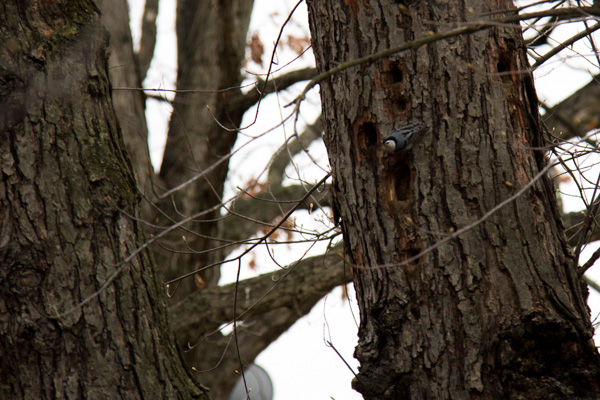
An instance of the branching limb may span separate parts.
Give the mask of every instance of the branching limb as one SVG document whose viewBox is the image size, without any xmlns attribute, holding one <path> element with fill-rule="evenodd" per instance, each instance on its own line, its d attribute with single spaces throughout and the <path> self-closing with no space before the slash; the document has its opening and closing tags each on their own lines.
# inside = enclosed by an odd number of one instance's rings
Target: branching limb
<svg viewBox="0 0 600 400">
<path fill-rule="evenodd" d="M 576 42 L 590 35 L 597 30 L 600 29 L 600 23 L 597 23 L 592 26 L 562 42 L 546 53 L 542 56 L 536 59 L 536 61 L 531 67 L 532 71 L 536 69 L 544 63 L 553 57 L 566 48 L 572 45 Z"/>
<path fill-rule="evenodd" d="M 229 216 L 221 221 L 223 234 L 225 239 L 234 242 L 247 239 L 253 235 L 260 229 L 281 215 L 288 208 L 285 204 L 295 202 L 306 194 L 307 189 L 302 185 L 282 186 L 286 168 L 294 156 L 308 147 L 311 143 L 320 138 L 323 127 L 320 117 L 313 124 L 307 127 L 305 131 L 280 147 L 273 157 L 268 172 L 268 187 L 255 194 L 245 194 L 237 198 L 229 208 Z M 314 195 L 315 201 L 306 201 L 297 208 L 303 209 L 313 209 L 329 206 L 329 197 L 326 189 Z M 269 203 L 279 203 L 277 206 Z"/>
<path fill-rule="evenodd" d="M 194 365 L 197 370 L 206 371 L 200 376 L 203 380 L 218 383 L 211 386 L 211 392 L 218 398 L 227 398 L 228 392 L 239 377 L 233 371 L 239 370 L 240 361 L 245 365 L 252 363 L 257 355 L 277 339 L 300 318 L 308 313 L 320 299 L 338 285 L 349 282 L 351 275 L 348 270 L 346 274 L 337 252 L 342 250 L 340 245 L 326 255 L 313 257 L 273 274 L 265 274 L 259 277 L 240 282 L 243 311 L 239 317 L 241 321 L 237 329 L 240 359 L 233 347 L 232 334 L 224 335 L 220 333 L 208 336 L 212 332 L 203 331 L 204 337 L 199 343 L 196 335 L 191 341 L 192 349 L 183 355 L 203 363 Z M 177 333 L 195 332 L 195 328 L 204 328 L 207 323 L 217 327 L 231 320 L 231 310 L 235 283 L 219 288 L 211 288 L 193 295 L 190 303 L 176 305 L 179 309 L 177 313 L 180 317 L 175 321 L 184 323 L 178 328 Z M 206 314 L 198 313 L 193 303 L 201 298 L 202 302 L 196 306 L 208 311 L 217 308 L 211 317 L 216 319 L 210 322 L 202 317 Z M 195 325 L 185 325 L 185 320 L 191 317 L 198 320 Z M 187 338 L 181 338 L 182 348 L 188 348 Z M 202 354 L 202 357 L 193 357 L 191 353 Z"/>
<path fill-rule="evenodd" d="M 309 304 L 311 308 L 317 301 L 334 288 L 351 280 L 351 274 L 345 272 L 339 254 L 342 245 L 338 245 L 326 254 L 307 258 L 274 273 L 269 273 L 239 282 L 239 320 L 246 321 L 258 317 L 274 309 L 285 308 L 293 309 L 299 306 L 303 309 Z M 170 307 L 173 328 L 180 338 L 193 344 L 206 335 L 218 329 L 221 325 L 233 321 L 231 312 L 234 299 L 235 283 L 222 286 L 211 287 L 191 294 L 182 301 Z"/>
<path fill-rule="evenodd" d="M 229 399 L 229 392 L 235 383 L 240 377 L 240 359 L 234 348 L 232 334 L 223 336 L 219 335 L 216 339 L 210 338 L 192 351 L 203 354 L 200 360 L 201 364 L 194 364 L 195 370 L 202 371 L 198 379 L 211 383 L 211 395 L 213 399 Z M 273 310 L 239 327 L 237 331 L 240 345 L 239 351 L 243 364 L 247 366 L 252 363 L 258 354 L 277 339 L 293 325 L 306 311 L 299 309 L 284 308 Z M 184 358 L 188 355 L 184 351 Z"/>
</svg>

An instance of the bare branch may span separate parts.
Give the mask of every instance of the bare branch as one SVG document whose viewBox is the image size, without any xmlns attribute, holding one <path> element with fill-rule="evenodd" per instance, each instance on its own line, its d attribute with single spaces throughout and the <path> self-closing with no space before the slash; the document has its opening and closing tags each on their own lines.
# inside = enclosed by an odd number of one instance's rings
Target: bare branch
<svg viewBox="0 0 600 400">
<path fill-rule="evenodd" d="M 293 308 L 299 305 L 314 305 L 317 301 L 334 288 L 351 280 L 351 274 L 345 272 L 340 257 L 337 253 L 342 250 L 339 244 L 326 254 L 307 258 L 274 273 L 268 273 L 238 283 L 240 294 L 239 305 L 241 309 L 238 318 L 245 321 L 259 316 L 277 308 Z M 232 311 L 236 283 L 227 285 L 212 287 L 191 294 L 184 300 L 170 307 L 174 330 L 179 334 L 180 338 L 193 342 L 215 330 L 220 326 L 233 320 Z"/>
<path fill-rule="evenodd" d="M 243 111 L 247 110 L 258 102 L 263 97 L 271 93 L 284 90 L 299 82 L 310 80 L 317 75 L 316 68 L 305 68 L 303 69 L 295 70 L 275 78 L 269 78 L 266 85 L 264 80 L 260 79 L 255 83 L 255 88 L 246 94 L 232 99 L 231 102 L 233 108 Z"/>
<path fill-rule="evenodd" d="M 268 175 L 268 189 L 262 191 L 253 195 L 238 196 L 229 209 L 229 216 L 221 222 L 224 238 L 230 241 L 235 242 L 247 239 L 254 234 L 261 228 L 283 214 L 286 207 L 282 208 L 284 203 L 295 202 L 306 194 L 307 189 L 302 185 L 282 186 L 285 170 L 295 155 L 304 150 L 313 142 L 321 137 L 323 127 L 320 116 L 314 123 L 306 128 L 304 132 L 294 137 L 287 143 L 281 146 L 271 159 Z M 313 199 L 302 203 L 298 209 L 313 209 L 330 206 L 330 201 L 327 190 L 323 190 L 320 194 L 315 194 Z M 280 207 L 272 207 L 266 206 L 270 202 L 278 202 Z"/>
<path fill-rule="evenodd" d="M 239 197 L 230 205 L 228 217 L 222 220 L 220 232 L 223 232 L 225 239 L 232 242 L 242 241 L 252 236 L 260 229 L 284 213 L 283 203 L 296 202 L 306 194 L 307 189 L 302 185 L 282 186 L 285 169 L 295 155 L 306 148 L 314 141 L 320 138 L 323 127 L 320 116 L 314 123 L 306 128 L 304 132 L 292 139 L 278 150 L 272 158 L 268 174 L 268 189 L 252 195 L 248 194 Z M 328 190 L 323 190 L 322 194 L 314 194 L 314 201 L 306 201 L 297 208 L 301 209 L 313 209 L 330 206 Z M 270 207 L 268 203 L 278 202 L 280 207 Z"/>
<path fill-rule="evenodd" d="M 320 115 L 313 124 L 306 127 L 303 133 L 298 135 L 287 143 L 280 147 L 274 155 L 271 162 L 268 174 L 268 183 L 272 190 L 278 190 L 281 186 L 284 176 L 286 167 L 294 156 L 303 150 L 307 149 L 311 143 L 322 137 L 323 126 Z"/>
<path fill-rule="evenodd" d="M 580 275 L 583 275 L 588 269 L 594 265 L 596 261 L 600 258 L 600 248 L 598 248 L 588 260 L 579 270 Z"/>
<path fill-rule="evenodd" d="M 545 122 L 547 126 L 559 134 L 561 139 L 566 140 L 575 137 L 584 137 L 587 131 L 594 129 L 598 127 L 598 111 L 600 108 L 600 86 L 598 82 L 599 77 L 595 76 L 591 82 L 552 108 L 547 108 Z"/>
<path fill-rule="evenodd" d="M 569 244 L 574 247 L 576 246 L 579 238 L 579 231 L 583 225 L 586 215 L 584 211 L 577 211 L 575 212 L 566 213 L 561 215 L 563 222 L 566 228 L 566 232 L 569 240 Z M 588 244 L 600 240 L 600 230 L 594 229 L 586 238 L 583 244 Z M 600 215 L 596 214 L 595 219 L 600 218 Z"/>
<path fill-rule="evenodd" d="M 557 26 L 556 21 L 557 23 L 557 17 L 553 17 L 549 22 L 542 27 L 536 35 L 536 36 L 531 39 L 526 41 L 526 45 L 529 47 L 535 47 L 543 45 L 548 43 L 548 37 Z"/>
<path fill-rule="evenodd" d="M 542 56 L 536 59 L 536 61 L 531 67 L 532 71 L 536 69 L 551 58 L 553 57 L 566 48 L 570 46 L 576 42 L 588 36 L 600 28 L 600 23 L 596 23 L 596 24 L 590 27 L 566 40 L 562 42 L 551 50 L 546 53 Z"/>
<path fill-rule="evenodd" d="M 190 351 L 203 356 L 195 358 L 202 364 L 196 364 L 195 368 L 201 371 L 200 379 L 207 382 L 211 382 L 211 396 L 215 399 L 227 399 L 231 389 L 240 376 L 240 359 L 233 348 L 233 333 L 223 336 L 209 338 Z M 253 362 L 257 355 L 289 329 L 297 320 L 308 312 L 300 307 L 275 309 L 245 323 L 238 328 L 237 333 L 240 345 L 239 352 L 241 356 L 241 360 L 246 366 Z M 190 358 L 189 354 L 183 353 Z"/>
<path fill-rule="evenodd" d="M 590 7 L 574 7 L 554 9 L 522 14 L 511 15 L 493 20 L 484 20 L 466 23 L 459 27 L 451 30 L 416 39 L 402 44 L 402 45 L 350 61 L 339 63 L 334 67 L 319 74 L 310 80 L 302 92 L 291 104 L 298 104 L 304 99 L 306 95 L 316 84 L 329 77 L 339 72 L 358 65 L 375 61 L 399 53 L 409 50 L 415 50 L 425 45 L 438 41 L 462 35 L 474 33 L 482 30 L 497 27 L 503 24 L 510 24 L 521 21 L 543 17 L 556 17 L 560 20 L 579 19 L 587 18 L 600 15 L 600 6 L 595 5 Z M 517 24 L 513 28 L 520 28 Z"/>
<path fill-rule="evenodd" d="M 307 190 L 304 186 L 300 185 L 280 187 L 276 192 L 263 191 L 252 197 L 244 196 L 237 199 L 232 205 L 229 216 L 221 221 L 223 238 L 232 242 L 238 242 L 247 239 L 256 233 L 260 229 L 269 225 L 271 221 L 282 215 L 286 210 L 285 203 L 293 202 L 295 203 L 305 195 Z M 315 194 L 318 204 L 322 207 L 329 206 L 330 202 L 327 190 L 323 190 L 323 195 Z M 317 208 L 317 204 L 309 201 L 304 201 L 296 209 L 304 209 Z M 269 203 L 271 202 L 279 202 L 279 207 Z"/>
<path fill-rule="evenodd" d="M 331 177 L 331 173 L 328 173 L 309 190 L 305 193 L 303 197 L 297 201 L 293 207 L 285 214 L 277 224 L 273 225 L 269 231 L 256 240 L 245 250 L 238 256 L 201 267 L 199 269 L 183 274 L 176 278 L 170 280 L 165 283 L 167 286 L 178 282 L 195 274 L 217 266 L 232 262 L 237 260 L 241 260 L 244 256 L 252 251 L 252 250 L 272 236 L 274 232 L 281 228 L 286 221 L 300 206 L 306 200 L 322 185 Z M 153 237 L 153 239 L 158 238 L 158 235 Z M 175 228 L 169 228 L 165 232 Z M 237 301 L 237 296 L 235 296 L 235 297 Z"/>
<path fill-rule="evenodd" d="M 584 278 L 587 283 L 589 287 L 596 291 L 598 293 L 600 293 L 600 284 L 598 284 L 598 283 L 587 276 L 584 275 Z"/>
<path fill-rule="evenodd" d="M 142 18 L 142 32 L 139 51 L 136 55 L 139 69 L 140 81 L 144 80 L 146 76 L 154 54 L 156 39 L 157 28 L 156 27 L 156 21 L 158 13 L 159 0 L 146 0 L 144 12 Z"/>
</svg>

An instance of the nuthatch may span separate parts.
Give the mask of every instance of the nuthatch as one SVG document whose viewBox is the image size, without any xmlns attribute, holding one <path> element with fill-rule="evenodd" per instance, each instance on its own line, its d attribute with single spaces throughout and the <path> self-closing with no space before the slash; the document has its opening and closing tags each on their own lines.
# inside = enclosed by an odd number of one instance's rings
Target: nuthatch
<svg viewBox="0 0 600 400">
<path fill-rule="evenodd" d="M 415 138 L 426 131 L 427 131 L 428 127 L 424 122 L 420 122 L 404 126 L 392 132 L 388 137 L 384 139 L 382 143 L 386 150 L 390 152 L 399 152 L 405 150 L 410 149 Z"/>
</svg>

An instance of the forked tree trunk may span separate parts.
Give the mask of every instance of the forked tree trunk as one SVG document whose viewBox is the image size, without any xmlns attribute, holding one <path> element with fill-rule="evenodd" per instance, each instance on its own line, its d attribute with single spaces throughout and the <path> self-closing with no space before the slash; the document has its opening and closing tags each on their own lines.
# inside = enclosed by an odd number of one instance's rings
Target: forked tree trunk
<svg viewBox="0 0 600 400">
<path fill-rule="evenodd" d="M 594 346 L 584 283 L 579 279 L 559 220 L 551 183 L 545 178 L 537 180 L 529 190 L 468 231 L 408 264 L 399 264 L 420 253 L 457 230 L 471 224 L 533 180 L 544 165 L 544 133 L 539 118 L 536 98 L 518 23 L 456 37 L 343 71 L 320 83 L 325 125 L 325 140 L 334 177 L 335 199 L 340 211 L 349 261 L 355 265 L 354 275 L 361 316 L 359 343 L 355 354 L 362 366 L 354 385 L 368 399 L 500 399 L 600 398 L 599 358 Z M 465 21 L 477 21 L 494 12 L 513 8 L 512 2 L 467 1 L 375 2 L 313 0 L 308 2 L 312 41 L 318 68 L 324 71 L 347 61 L 382 51 L 434 32 L 443 32 Z M 395 128 L 424 120 L 431 129 L 416 142 L 413 150 L 399 154 L 386 154 L 380 142 Z"/>
<path fill-rule="evenodd" d="M 239 87 L 242 83 L 241 68 L 245 53 L 247 32 L 253 5 L 253 0 L 200 1 L 194 0 L 179 0 L 177 6 L 178 67 L 177 84 L 178 92 L 173 103 L 173 113 L 170 123 L 160 175 L 167 188 L 172 189 L 203 173 L 202 177 L 180 189 L 162 203 L 161 208 L 175 220 L 195 215 L 193 223 L 169 236 L 168 251 L 157 249 L 157 258 L 163 267 L 167 281 L 200 269 L 195 279 L 186 279 L 177 283 L 173 301 L 178 301 L 186 295 L 206 286 L 216 285 L 220 276 L 220 267 L 206 267 L 220 261 L 229 249 L 222 251 L 216 250 L 224 243 L 213 239 L 221 237 L 218 224 L 225 180 L 228 173 L 229 159 L 222 160 L 232 149 L 237 139 L 237 129 L 246 110 L 236 106 L 233 101 L 240 92 Z M 190 357 L 200 369 L 199 360 L 190 353 Z M 199 92 L 185 92 L 191 89 L 203 89 Z M 182 235 L 187 237 L 185 243 L 181 239 Z"/>
<path fill-rule="evenodd" d="M 107 35 L 99 20 L 99 15 L 92 1 L 49 2 L 9 0 L 0 7 L 0 169 L 0 337 L 0 399 L 84 398 L 89 399 L 182 398 L 207 398 L 205 392 L 186 372 L 169 329 L 161 285 L 156 276 L 150 254 L 146 250 L 128 258 L 143 242 L 136 217 L 139 203 L 131 165 L 125 151 L 111 100 L 107 72 Z"/>
</svg>

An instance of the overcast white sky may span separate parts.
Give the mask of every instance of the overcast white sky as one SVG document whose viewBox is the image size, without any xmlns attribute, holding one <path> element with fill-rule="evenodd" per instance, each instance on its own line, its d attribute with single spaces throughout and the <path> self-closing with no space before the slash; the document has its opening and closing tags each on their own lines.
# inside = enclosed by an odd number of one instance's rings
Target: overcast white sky
<svg viewBox="0 0 600 400">
<path fill-rule="evenodd" d="M 339 288 L 315 306 L 311 313 L 296 324 L 257 358 L 257 364 L 266 369 L 273 381 L 276 400 L 324 399 L 351 400 L 363 398 L 350 388 L 350 382 L 353 376 L 334 351 L 326 346 L 325 339 L 330 340 L 356 372 L 358 363 L 352 356 L 356 342 L 358 312 L 354 303 L 343 299 Z M 592 62 L 584 60 L 574 52 L 564 52 L 559 59 L 539 69 L 535 74 L 538 96 L 547 103 L 553 105 L 590 81 L 590 71 L 597 74 L 598 68 Z M 162 0 L 159 6 L 157 50 L 144 87 L 175 88 L 176 40 L 174 30 L 175 0 Z M 234 194 L 237 187 L 260 174 L 274 149 L 293 133 L 289 125 L 257 142 L 250 143 L 243 156 L 231 159 L 232 177 L 228 183 L 226 197 Z M 250 62 L 247 67 L 251 73 L 264 73 L 276 37 L 283 22 L 297 0 L 276 1 L 258 0 L 255 4 L 249 32 L 258 32 L 265 46 L 265 67 Z M 146 106 L 150 133 L 150 147 L 154 162 L 159 164 L 171 109 L 166 103 L 150 100 Z M 280 97 L 270 96 L 262 103 L 258 123 L 244 133 L 251 137 L 260 134 L 280 122 L 286 110 L 281 106 L 292 100 L 304 84 L 300 84 L 292 93 L 282 93 Z M 309 36 L 306 5 L 302 4 L 296 12 L 293 21 L 286 29 L 284 37 L 289 34 L 298 37 Z M 318 90 L 313 90 L 301 113 L 300 128 L 319 114 Z M 314 166 L 308 157 L 296 159 L 303 178 L 309 181 L 319 180 L 324 174 L 320 168 Z M 139 39 L 139 26 L 144 0 L 130 0 L 134 41 Z M 277 247 L 275 257 L 283 264 L 294 260 L 304 250 Z M 243 269 L 242 278 L 273 270 L 274 266 L 263 256 L 257 255 L 259 267 L 254 271 Z M 311 156 L 319 161 L 322 168 L 328 168 L 324 147 L 320 144 L 310 147 Z M 284 48 L 276 54 L 280 66 L 294 59 L 295 54 Z M 286 70 L 313 65 L 312 53 L 309 53 Z M 600 310 L 600 295 L 592 291 L 590 301 L 594 317 Z M 233 281 L 235 274 L 234 267 L 224 267 L 222 283 Z M 582 203 L 565 197 L 568 210 L 582 210 Z M 304 214 L 300 219 L 308 226 L 314 223 L 315 215 Z M 569 35 L 574 28 L 559 28 L 553 36 Z M 588 274 L 600 282 L 600 267 L 591 270 Z M 597 246 L 593 245 L 585 249 L 582 259 L 587 259 Z M 577 51 L 588 55 L 590 50 L 580 46 Z M 574 185 L 566 185 L 562 190 L 576 190 Z M 243 137 L 236 146 L 251 139 Z M 290 168 L 289 173 L 293 178 L 296 172 Z"/>
</svg>

